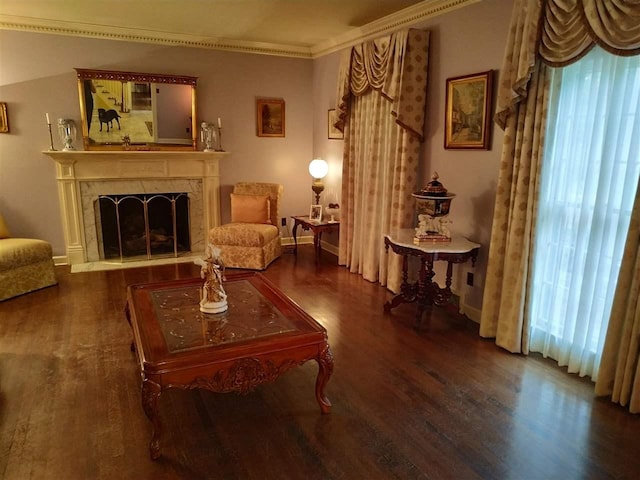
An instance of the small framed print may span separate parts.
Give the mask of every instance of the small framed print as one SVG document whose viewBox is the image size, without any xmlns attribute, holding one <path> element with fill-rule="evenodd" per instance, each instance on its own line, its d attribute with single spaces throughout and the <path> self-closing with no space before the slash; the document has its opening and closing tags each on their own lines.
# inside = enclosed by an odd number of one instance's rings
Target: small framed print
<svg viewBox="0 0 640 480">
<path fill-rule="evenodd" d="M 338 118 L 337 114 L 336 109 L 329 109 L 328 112 L 328 139 L 344 139 L 344 133 L 335 127 L 334 125 Z"/>
<path fill-rule="evenodd" d="M 493 74 L 491 70 L 486 72 L 447 79 L 446 84 L 445 140 L 445 149 L 481 149 L 488 150 L 490 146 L 491 127 L 490 114 L 492 103 L 492 78 Z"/>
<path fill-rule="evenodd" d="M 311 205 L 310 210 L 309 219 L 311 222 L 315 222 L 320 223 L 322 218 L 322 205 Z"/>
<path fill-rule="evenodd" d="M 259 98 L 256 102 L 257 128 L 257 136 L 262 137 L 285 137 L 285 103 L 283 99 L 271 99 Z"/>
<path fill-rule="evenodd" d="M 7 104 L 4 102 L 0 102 L 0 133 L 8 133 L 9 131 L 9 127 L 7 111 Z"/>
</svg>

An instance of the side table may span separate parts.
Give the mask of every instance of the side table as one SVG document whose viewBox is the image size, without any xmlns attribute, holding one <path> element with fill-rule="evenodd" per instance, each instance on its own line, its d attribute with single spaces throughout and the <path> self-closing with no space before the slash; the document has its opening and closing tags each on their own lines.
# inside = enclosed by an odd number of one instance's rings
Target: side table
<svg viewBox="0 0 640 480">
<path fill-rule="evenodd" d="M 340 224 L 339 221 L 332 222 L 320 221 L 322 222 L 310 221 L 309 216 L 294 216 L 290 217 L 294 220 L 293 232 L 294 242 L 295 244 L 294 251 L 297 255 L 297 232 L 298 226 L 301 226 L 304 231 L 312 230 L 314 238 L 314 246 L 316 257 L 320 256 L 321 248 L 321 240 L 324 232 L 330 233 L 334 231 L 339 231 Z"/>
<path fill-rule="evenodd" d="M 402 229 L 392 234 L 386 235 L 384 239 L 386 252 L 390 248 L 396 253 L 402 256 L 402 281 L 400 293 L 384 304 L 384 311 L 388 313 L 393 308 L 403 303 L 417 303 L 416 326 L 420 327 L 425 309 L 432 305 L 443 306 L 449 303 L 452 295 L 451 288 L 452 267 L 454 263 L 464 263 L 470 259 L 474 265 L 481 245 L 460 236 L 453 236 L 450 242 L 428 243 L 421 243 L 417 245 L 413 243 L 414 229 Z M 434 262 L 439 260 L 448 262 L 447 269 L 445 287 L 441 287 L 432 279 L 435 275 L 433 268 Z M 420 262 L 418 282 L 408 283 L 408 256 L 418 257 Z"/>
</svg>

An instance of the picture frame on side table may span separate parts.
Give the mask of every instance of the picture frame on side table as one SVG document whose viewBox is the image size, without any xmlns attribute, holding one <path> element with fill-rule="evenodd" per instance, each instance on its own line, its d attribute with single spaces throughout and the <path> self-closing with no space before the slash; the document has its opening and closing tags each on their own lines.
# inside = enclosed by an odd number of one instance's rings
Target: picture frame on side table
<svg viewBox="0 0 640 480">
<path fill-rule="evenodd" d="M 310 210 L 309 217 L 309 221 L 311 222 L 320 223 L 322 219 L 322 205 L 311 205 Z"/>
<path fill-rule="evenodd" d="M 285 137 L 285 101 L 282 99 L 277 99 L 257 98 L 256 103 L 257 131 L 257 136 L 262 137 Z"/>
<path fill-rule="evenodd" d="M 336 109 L 328 109 L 328 139 L 344 139 L 344 133 L 335 127 L 334 125 L 338 118 L 337 114 Z"/>
<path fill-rule="evenodd" d="M 470 75 L 448 78 L 446 82 L 445 127 L 445 140 L 444 145 L 445 149 L 477 149 L 486 150 L 490 149 L 491 129 L 491 121 L 493 70 Z"/>
<path fill-rule="evenodd" d="M 0 102 L 0 133 L 9 133 L 9 126 L 7 110 L 7 106 L 6 102 Z"/>
</svg>

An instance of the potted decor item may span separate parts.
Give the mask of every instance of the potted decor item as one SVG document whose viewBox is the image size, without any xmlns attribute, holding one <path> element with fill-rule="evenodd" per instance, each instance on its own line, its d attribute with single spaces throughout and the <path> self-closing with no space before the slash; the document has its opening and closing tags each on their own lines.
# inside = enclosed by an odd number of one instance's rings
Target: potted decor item
<svg viewBox="0 0 640 480">
<path fill-rule="evenodd" d="M 423 242 L 446 242 L 451 241 L 451 235 L 448 227 L 449 221 L 448 216 L 452 200 L 456 194 L 449 193 L 439 180 L 438 172 L 434 172 L 432 176 L 432 180 L 421 190 L 412 194 L 416 201 L 416 210 L 418 218 L 418 225 L 415 230 L 414 243 L 419 244 Z"/>
</svg>

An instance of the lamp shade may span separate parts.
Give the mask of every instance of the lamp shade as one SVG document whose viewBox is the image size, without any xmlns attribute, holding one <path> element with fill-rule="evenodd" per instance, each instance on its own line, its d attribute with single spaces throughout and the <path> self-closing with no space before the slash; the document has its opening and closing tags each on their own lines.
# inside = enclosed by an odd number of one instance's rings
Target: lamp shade
<svg viewBox="0 0 640 480">
<path fill-rule="evenodd" d="M 309 167 L 309 172 L 311 176 L 315 179 L 322 179 L 327 175 L 328 171 L 328 165 L 326 161 L 321 159 L 315 159 L 310 162 Z"/>
</svg>

